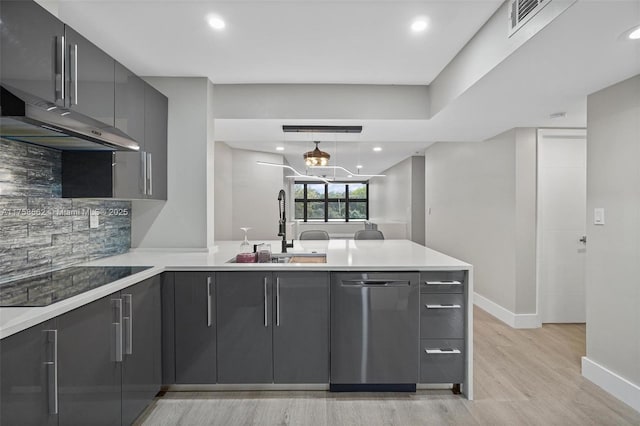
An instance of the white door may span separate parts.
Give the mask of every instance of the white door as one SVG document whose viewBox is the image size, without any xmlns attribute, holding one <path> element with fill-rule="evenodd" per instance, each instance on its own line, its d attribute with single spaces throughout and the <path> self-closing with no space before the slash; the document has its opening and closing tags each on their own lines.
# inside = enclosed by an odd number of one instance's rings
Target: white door
<svg viewBox="0 0 640 426">
<path fill-rule="evenodd" d="M 586 321 L 585 304 L 585 263 L 586 243 L 579 241 L 585 235 L 586 225 L 586 131 L 582 129 L 539 129 L 538 134 L 538 251 L 537 259 L 538 273 L 538 309 L 543 323 L 580 323 Z"/>
</svg>

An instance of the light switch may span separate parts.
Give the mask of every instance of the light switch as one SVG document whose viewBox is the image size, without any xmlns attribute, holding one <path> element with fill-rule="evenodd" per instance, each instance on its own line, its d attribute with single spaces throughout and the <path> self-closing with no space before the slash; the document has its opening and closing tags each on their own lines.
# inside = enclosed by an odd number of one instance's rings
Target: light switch
<svg viewBox="0 0 640 426">
<path fill-rule="evenodd" d="M 99 224 L 99 217 L 98 212 L 99 211 L 91 209 L 93 210 L 90 210 L 89 221 L 89 228 L 98 228 Z"/>
<path fill-rule="evenodd" d="M 605 215 L 604 208 L 594 208 L 594 225 L 604 225 L 605 223 Z"/>
</svg>

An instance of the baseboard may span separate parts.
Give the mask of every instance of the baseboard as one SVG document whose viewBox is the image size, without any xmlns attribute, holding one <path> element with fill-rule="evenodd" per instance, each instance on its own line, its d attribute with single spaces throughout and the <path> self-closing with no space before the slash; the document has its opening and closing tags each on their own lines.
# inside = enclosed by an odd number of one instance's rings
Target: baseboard
<svg viewBox="0 0 640 426">
<path fill-rule="evenodd" d="M 477 293 L 474 293 L 473 298 L 474 304 L 513 328 L 525 329 L 532 328 L 537 328 L 541 327 L 541 322 L 539 316 L 536 314 L 516 314 L 485 297 Z"/>
<path fill-rule="evenodd" d="M 630 406 L 640 413 L 640 386 L 633 383 L 602 366 L 586 357 L 582 357 L 582 375 L 586 378 L 600 387 L 618 399 Z"/>
</svg>

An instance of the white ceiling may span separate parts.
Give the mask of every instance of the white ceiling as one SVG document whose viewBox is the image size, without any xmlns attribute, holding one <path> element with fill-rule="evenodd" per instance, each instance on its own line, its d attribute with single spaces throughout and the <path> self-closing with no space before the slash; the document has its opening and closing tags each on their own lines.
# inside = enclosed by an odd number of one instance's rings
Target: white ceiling
<svg viewBox="0 0 640 426">
<path fill-rule="evenodd" d="M 498 7 L 501 1 L 445 1 L 433 2 L 387 1 L 231 1 L 225 2 L 189 1 L 60 1 L 59 16 L 140 75 L 208 76 L 214 83 L 348 83 L 429 84 Z M 238 148 L 275 152 L 275 146 L 284 146 L 287 159 L 296 168 L 303 169 L 301 153 L 314 148 L 311 139 L 323 140 L 321 147 L 332 154 L 334 163 L 353 169 L 358 162 L 364 165 L 362 173 L 377 173 L 438 141 L 481 141 L 514 127 L 584 127 L 586 123 L 586 95 L 640 72 L 640 43 L 621 39 L 620 33 L 640 23 L 640 1 L 593 1 L 578 2 L 430 120 L 303 120 L 216 120 L 216 139 Z M 281 124 L 363 124 L 363 134 L 347 136 L 347 142 L 334 135 L 299 137 L 282 133 Z M 212 12 L 220 14 L 227 21 L 227 29 L 220 33 L 213 32 L 205 23 L 205 15 Z M 431 17 L 429 29 L 423 34 L 412 34 L 407 27 L 417 14 Z M 551 120 L 548 114 L 565 111 L 567 117 Z M 382 146 L 382 153 L 373 153 L 372 146 Z"/>
</svg>

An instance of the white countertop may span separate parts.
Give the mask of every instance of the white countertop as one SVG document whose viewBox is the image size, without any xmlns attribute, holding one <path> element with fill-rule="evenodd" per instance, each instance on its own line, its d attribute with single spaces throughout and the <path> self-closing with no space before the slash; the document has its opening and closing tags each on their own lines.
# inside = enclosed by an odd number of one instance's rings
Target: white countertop
<svg viewBox="0 0 640 426">
<path fill-rule="evenodd" d="M 216 247 L 209 251 L 188 251 L 177 249 L 132 250 L 125 254 L 105 258 L 83 264 L 83 266 L 152 266 L 152 268 L 45 307 L 10 307 L 0 308 L 0 339 L 4 338 L 42 322 L 109 295 L 165 271 L 246 270 L 268 270 L 363 271 L 402 271 L 469 270 L 473 267 L 467 263 L 407 240 L 342 240 L 312 241 L 294 241 L 294 247 L 287 249 L 289 253 L 313 252 L 326 253 L 327 263 L 284 264 L 280 263 L 225 263 L 236 256 L 240 246 L 240 241 L 224 241 L 216 242 Z M 271 244 L 273 253 L 280 253 L 281 241 L 265 241 Z M 252 244 L 264 241 L 251 241 Z"/>
</svg>

